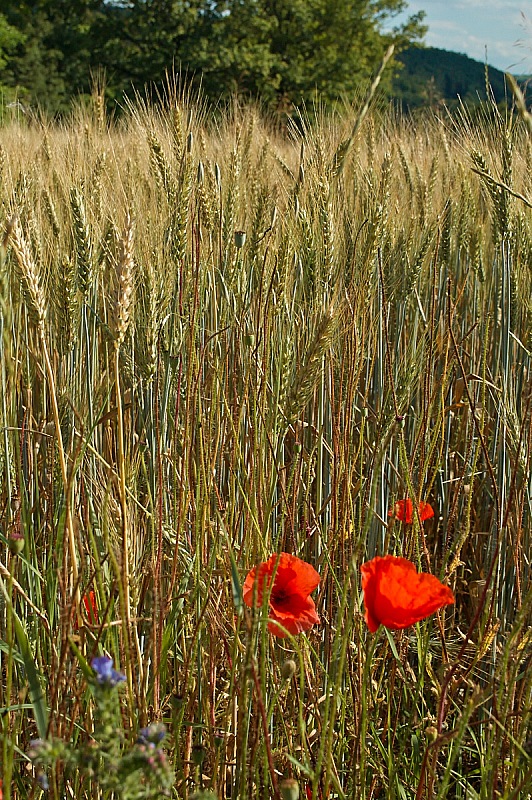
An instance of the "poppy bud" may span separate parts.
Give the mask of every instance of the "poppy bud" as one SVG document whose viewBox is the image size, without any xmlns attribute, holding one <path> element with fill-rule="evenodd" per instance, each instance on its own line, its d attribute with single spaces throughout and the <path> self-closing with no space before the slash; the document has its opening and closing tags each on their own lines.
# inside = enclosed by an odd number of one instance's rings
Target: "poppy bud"
<svg viewBox="0 0 532 800">
<path fill-rule="evenodd" d="M 292 778 L 288 778 L 281 781 L 279 785 L 280 794 L 283 800 L 298 800 L 299 796 L 299 786 L 296 780 Z"/>
<path fill-rule="evenodd" d="M 192 747 L 192 751 L 191 756 L 193 762 L 198 766 L 202 765 L 206 755 L 205 747 L 201 744 L 197 744 Z"/>
<path fill-rule="evenodd" d="M 281 671 L 281 676 L 284 681 L 290 681 L 295 674 L 297 669 L 297 665 L 293 659 L 288 659 L 282 664 Z"/>
<path fill-rule="evenodd" d="M 234 231 L 234 242 L 237 249 L 241 249 L 244 245 L 246 240 L 246 231 Z"/>
<path fill-rule="evenodd" d="M 25 543 L 24 536 L 16 531 L 9 536 L 8 541 L 8 546 L 10 551 L 13 556 L 19 555 L 23 551 Z"/>
<path fill-rule="evenodd" d="M 435 726 L 428 726 L 425 730 L 425 734 L 430 743 L 433 743 L 436 739 L 438 735 L 438 732 Z"/>
</svg>

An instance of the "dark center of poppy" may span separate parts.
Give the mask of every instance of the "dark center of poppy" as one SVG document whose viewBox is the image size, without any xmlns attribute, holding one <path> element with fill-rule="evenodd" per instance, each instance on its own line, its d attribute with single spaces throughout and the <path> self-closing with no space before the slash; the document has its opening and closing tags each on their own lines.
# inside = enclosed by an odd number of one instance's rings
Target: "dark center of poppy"
<svg viewBox="0 0 532 800">
<path fill-rule="evenodd" d="M 283 605 L 289 602 L 290 596 L 285 590 L 285 589 L 281 587 L 279 588 L 274 588 L 271 597 L 271 603 L 277 605 Z"/>
</svg>

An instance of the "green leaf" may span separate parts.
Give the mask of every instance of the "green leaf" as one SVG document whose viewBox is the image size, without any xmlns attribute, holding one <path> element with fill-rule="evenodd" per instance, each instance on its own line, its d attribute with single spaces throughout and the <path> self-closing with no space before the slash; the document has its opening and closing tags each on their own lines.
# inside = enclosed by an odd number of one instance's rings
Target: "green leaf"
<svg viewBox="0 0 532 800">
<path fill-rule="evenodd" d="M 13 607 L 10 595 L 4 582 L 0 580 L 0 588 L 6 601 L 7 613 L 12 615 L 13 624 L 18 647 L 19 653 L 12 656 L 18 664 L 22 659 L 29 686 L 29 694 L 38 731 L 40 737 L 45 739 L 48 726 L 48 712 L 31 648 L 29 640 L 22 622 Z"/>
<path fill-rule="evenodd" d="M 19 617 L 11 606 L 10 611 L 13 619 L 15 634 L 20 652 L 23 660 L 29 686 L 29 694 L 38 731 L 40 737 L 45 739 L 48 727 L 48 713 L 45 701 L 27 634 Z"/>
<path fill-rule="evenodd" d="M 218 518 L 220 525 L 225 535 L 227 544 L 231 567 L 231 585 L 233 601 L 236 612 L 239 616 L 242 615 L 244 608 L 243 595 L 238 568 L 231 544 L 229 536 L 224 524 L 223 520 L 219 514 Z"/>
<path fill-rule="evenodd" d="M 72 638 L 69 638 L 69 644 L 77 659 L 80 667 L 87 681 L 89 682 L 94 679 L 94 672 L 92 668 L 84 657 Z"/>
<path fill-rule="evenodd" d="M 229 546 L 229 554 L 231 565 L 231 584 L 233 600 L 236 612 L 240 616 L 243 612 L 243 606 L 244 608 L 242 589 L 239 576 L 238 569 L 232 549 Z"/>
</svg>

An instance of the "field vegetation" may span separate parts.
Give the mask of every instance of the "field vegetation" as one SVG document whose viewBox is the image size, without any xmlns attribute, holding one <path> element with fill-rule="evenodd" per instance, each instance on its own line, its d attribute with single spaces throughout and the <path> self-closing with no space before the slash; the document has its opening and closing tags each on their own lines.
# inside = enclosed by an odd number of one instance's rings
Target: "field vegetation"
<svg viewBox="0 0 532 800">
<path fill-rule="evenodd" d="M 1 305 L 0 310 L 0 717 L 4 798 L 103 798 L 187 797 L 248 798 L 417 798 L 526 798 L 532 793 L 532 686 L 531 483 L 532 221 L 530 187 L 532 139 L 519 118 L 488 105 L 484 118 L 426 116 L 415 121 L 355 106 L 281 128 L 252 108 L 233 105 L 216 116 L 171 90 L 160 105 L 137 104 L 116 121 L 106 119 L 102 97 L 60 125 L 15 119 L 0 130 Z M 369 632 L 363 614 L 359 565 L 377 554 L 403 555 L 453 588 L 456 603 L 406 630 Z M 316 568 L 321 581 L 313 596 L 321 622 L 305 634 L 279 639 L 268 632 L 266 608 L 252 610 L 243 603 L 242 586 L 249 570 L 281 550 L 296 555 Z M 435 518 L 404 523 L 388 514 L 398 499 L 431 502 Z M 108 654 L 125 679 L 104 687 L 95 682 L 91 660 Z M 160 741 L 157 727 L 137 740 L 139 728 L 164 722 L 166 762 L 155 766 L 138 749 Z"/>
</svg>

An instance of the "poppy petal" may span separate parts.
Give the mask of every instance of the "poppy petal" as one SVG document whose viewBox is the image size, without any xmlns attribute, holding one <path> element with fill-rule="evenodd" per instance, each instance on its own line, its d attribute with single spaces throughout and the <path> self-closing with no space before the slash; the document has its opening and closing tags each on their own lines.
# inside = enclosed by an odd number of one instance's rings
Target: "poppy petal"
<svg viewBox="0 0 532 800">
<path fill-rule="evenodd" d="M 291 594 L 297 593 L 306 596 L 316 589 L 320 581 L 320 577 L 314 567 L 298 558 L 289 554 L 281 553 L 277 572 L 276 579 L 282 582 L 287 592 Z"/>
<path fill-rule="evenodd" d="M 253 606 L 253 595 L 256 590 L 256 605 L 261 607 L 263 598 L 263 593 L 269 589 L 275 565 L 273 557 L 266 561 L 255 567 L 248 573 L 243 586 L 243 598 L 245 603 L 249 606 Z"/>
<path fill-rule="evenodd" d="M 304 598 L 299 595 L 295 595 L 290 598 L 290 606 L 289 610 L 285 610 L 277 605 L 271 605 L 269 612 L 270 619 L 279 622 L 290 634 L 295 635 L 310 630 L 313 625 L 321 623 L 316 611 L 315 604 L 311 597 Z M 272 622 L 269 622 L 268 629 L 278 637 L 284 638 L 286 634 Z"/>
<path fill-rule="evenodd" d="M 268 567 L 268 561 L 254 568 L 248 573 L 243 586 L 243 600 L 250 608 L 253 604 L 253 595 L 256 590 L 256 606 L 262 605 L 263 590 L 268 588 L 271 582 L 271 573 Z M 258 585 L 255 591 L 255 584 Z"/>
<path fill-rule="evenodd" d="M 428 502 L 420 501 L 418 507 L 421 521 L 423 522 L 427 519 L 434 517 L 434 511 L 432 507 Z"/>
<path fill-rule="evenodd" d="M 409 497 L 396 502 L 393 509 L 388 512 L 388 516 L 393 517 L 407 524 L 412 524 L 414 516 L 414 508 L 412 500 Z M 428 502 L 420 501 L 418 505 L 418 510 L 421 521 L 434 517 L 434 511 L 432 507 Z"/>
<path fill-rule="evenodd" d="M 92 590 L 85 594 L 82 599 L 85 609 L 90 622 L 95 624 L 99 624 L 98 610 L 96 601 L 95 592 Z"/>
<path fill-rule="evenodd" d="M 407 524 L 411 524 L 413 520 L 413 504 L 410 498 L 406 498 L 395 503 L 394 510 L 394 514 L 397 519 Z"/>
<path fill-rule="evenodd" d="M 361 566 L 366 621 L 371 632 L 375 632 L 381 624 L 390 629 L 402 629 L 408 627 L 430 615 L 443 606 L 454 603 L 454 596 L 450 588 L 441 583 L 435 576 L 425 573 L 418 573 L 414 564 L 406 559 L 392 556 L 374 558 Z"/>
<path fill-rule="evenodd" d="M 252 569 L 246 577 L 243 588 L 243 598 L 245 603 L 251 607 L 255 581 L 257 581 L 257 604 L 259 607 L 262 603 L 263 590 L 269 588 L 272 576 L 275 571 L 275 585 L 281 586 L 286 594 L 298 594 L 306 596 L 316 589 L 320 581 L 320 576 L 311 565 L 296 557 L 286 553 L 272 555 L 269 560 Z"/>
</svg>

